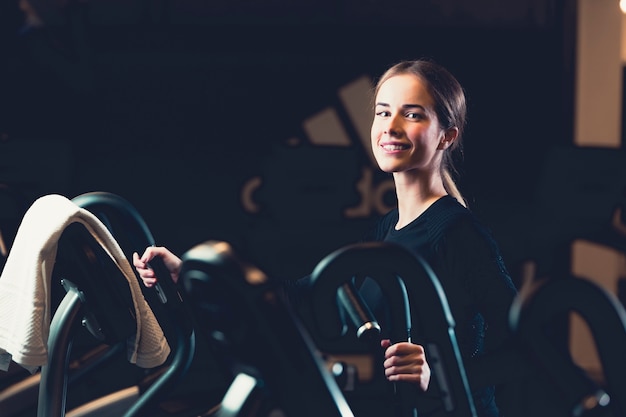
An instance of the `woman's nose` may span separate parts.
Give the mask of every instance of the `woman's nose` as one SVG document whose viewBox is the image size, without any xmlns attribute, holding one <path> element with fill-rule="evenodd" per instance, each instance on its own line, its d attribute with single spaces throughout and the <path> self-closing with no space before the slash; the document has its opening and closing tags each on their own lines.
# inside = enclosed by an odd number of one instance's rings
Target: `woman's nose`
<svg viewBox="0 0 626 417">
<path fill-rule="evenodd" d="M 400 130 L 395 118 L 392 117 L 388 119 L 387 123 L 384 127 L 384 133 L 393 136 L 397 135 Z"/>
</svg>

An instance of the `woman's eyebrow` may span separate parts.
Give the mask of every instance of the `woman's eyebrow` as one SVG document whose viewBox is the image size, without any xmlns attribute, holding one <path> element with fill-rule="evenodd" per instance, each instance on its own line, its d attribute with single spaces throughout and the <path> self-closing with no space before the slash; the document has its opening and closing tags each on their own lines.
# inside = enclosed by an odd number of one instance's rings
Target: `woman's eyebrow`
<svg viewBox="0 0 626 417">
<path fill-rule="evenodd" d="M 426 108 L 423 106 L 419 104 L 406 104 L 402 105 L 403 110 L 404 109 L 410 109 L 417 108 L 426 111 Z M 376 106 L 389 107 L 391 106 L 387 103 L 383 102 L 378 102 L 377 101 Z"/>
<path fill-rule="evenodd" d="M 402 106 L 402 108 L 407 109 L 417 108 L 422 110 L 425 111 L 426 111 L 426 108 L 423 106 L 419 104 L 406 104 Z"/>
</svg>

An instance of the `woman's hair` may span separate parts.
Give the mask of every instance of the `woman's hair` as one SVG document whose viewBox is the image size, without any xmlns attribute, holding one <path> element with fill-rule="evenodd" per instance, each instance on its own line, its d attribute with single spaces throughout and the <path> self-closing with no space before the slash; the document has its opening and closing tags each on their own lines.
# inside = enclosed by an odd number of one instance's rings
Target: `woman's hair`
<svg viewBox="0 0 626 417">
<path fill-rule="evenodd" d="M 458 136 L 451 146 L 446 149 L 443 154 L 440 168 L 444 186 L 447 192 L 466 207 L 467 203 L 459 190 L 454 179 L 458 174 L 454 161 L 457 154 L 461 159 L 463 155 L 461 138 L 466 123 L 467 111 L 465 92 L 458 80 L 445 68 L 431 60 L 425 59 L 402 61 L 389 68 L 379 79 L 374 92 L 375 98 L 381 85 L 388 79 L 394 76 L 404 74 L 412 74 L 420 78 L 425 84 L 435 103 L 435 110 L 440 126 L 444 129 L 456 127 L 458 131 Z"/>
</svg>

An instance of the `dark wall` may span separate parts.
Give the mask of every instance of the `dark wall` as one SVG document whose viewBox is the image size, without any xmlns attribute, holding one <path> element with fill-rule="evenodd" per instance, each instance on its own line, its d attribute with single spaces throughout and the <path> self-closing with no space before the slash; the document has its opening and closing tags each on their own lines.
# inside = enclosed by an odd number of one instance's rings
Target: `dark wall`
<svg viewBox="0 0 626 417">
<path fill-rule="evenodd" d="M 302 3 L 300 8 L 281 7 L 278 1 L 261 8 L 243 2 L 208 10 L 196 2 L 176 2 L 78 3 L 61 10 L 41 11 L 53 24 L 20 32 L 24 15 L 18 9 L 6 14 L 4 63 L 3 67 L 0 130 L 4 134 L 3 180 L 30 198 L 53 191 L 71 196 L 97 190 L 116 192 L 131 201 L 145 216 L 159 241 L 179 253 L 206 239 L 225 239 L 235 244 L 271 273 L 283 277 L 306 274 L 323 255 L 358 238 L 372 219 L 393 202 L 393 196 L 383 192 L 387 179 L 374 168 L 356 127 L 339 98 L 340 89 L 364 77 L 373 81 L 387 66 L 401 59 L 428 56 L 447 66 L 465 86 L 469 100 L 469 125 L 466 135 L 463 189 L 475 208 L 502 236 L 504 248 L 513 263 L 527 255 L 513 243 L 508 226 L 517 219 L 506 218 L 495 208 L 527 205 L 533 200 L 545 149 L 570 142 L 568 115 L 563 100 L 570 92 L 564 79 L 570 74 L 566 57 L 572 41 L 565 38 L 563 2 L 516 2 L 509 12 L 486 1 L 485 13 L 449 2 L 398 3 L 397 13 L 372 2 L 360 8 L 348 2 Z M 343 146 L 318 146 L 309 139 L 304 123 L 329 108 L 337 115 L 351 142 Z M 347 216 L 345 208 L 360 207 L 359 215 Z M 245 205 L 241 198 L 250 198 L 256 210 Z"/>
</svg>

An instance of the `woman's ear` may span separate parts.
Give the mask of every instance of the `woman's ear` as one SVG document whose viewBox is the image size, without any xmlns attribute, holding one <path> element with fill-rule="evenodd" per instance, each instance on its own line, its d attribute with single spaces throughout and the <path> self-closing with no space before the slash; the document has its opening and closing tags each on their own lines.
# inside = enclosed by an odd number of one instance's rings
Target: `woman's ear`
<svg viewBox="0 0 626 417">
<path fill-rule="evenodd" d="M 443 136 L 440 141 L 439 145 L 437 149 L 441 150 L 445 150 L 446 149 L 451 145 L 452 145 L 457 138 L 459 130 L 455 127 L 453 127 L 448 129 L 444 132 Z"/>
</svg>

